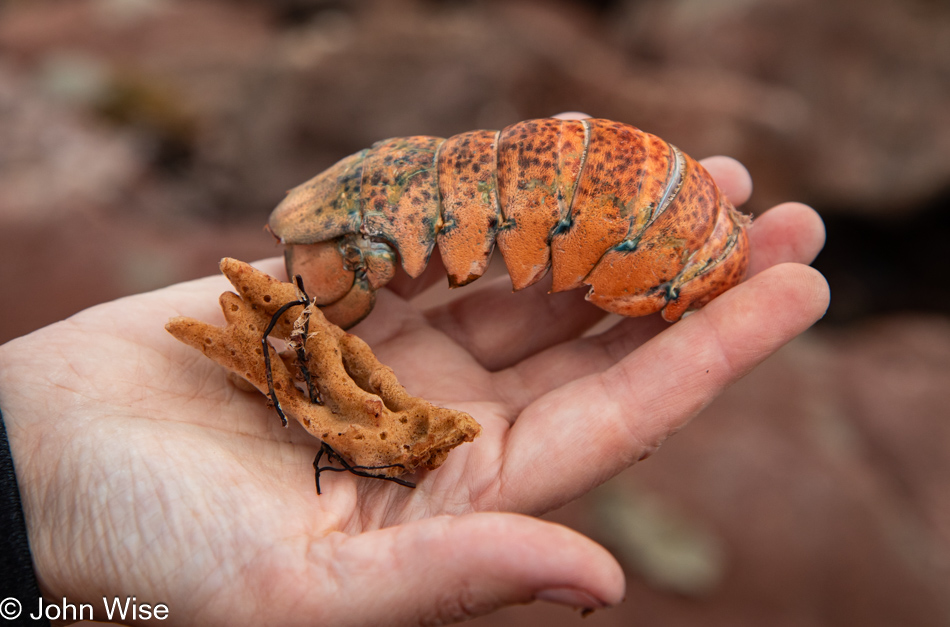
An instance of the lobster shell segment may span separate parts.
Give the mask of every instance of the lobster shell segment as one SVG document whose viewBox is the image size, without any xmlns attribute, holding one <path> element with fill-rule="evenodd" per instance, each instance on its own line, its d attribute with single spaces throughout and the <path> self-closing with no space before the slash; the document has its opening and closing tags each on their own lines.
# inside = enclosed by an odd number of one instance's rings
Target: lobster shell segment
<svg viewBox="0 0 950 627">
<path fill-rule="evenodd" d="M 287 273 L 303 275 L 304 284 L 329 319 L 344 328 L 356 323 L 372 309 L 376 291 L 394 277 L 396 256 L 410 277 L 421 275 L 437 243 L 452 287 L 468 284 L 486 271 L 496 240 L 516 290 L 529 286 L 552 269 L 552 292 L 588 286 L 587 299 L 608 311 L 630 316 L 660 312 L 672 322 L 739 282 L 748 267 L 749 243 L 745 231 L 751 220 L 735 210 L 700 164 L 660 138 L 625 124 L 602 119 L 574 120 L 541 119 L 517 123 L 499 131 L 472 131 L 445 139 L 421 136 L 384 140 L 345 159 L 290 192 L 271 215 L 269 226 L 286 246 Z"/>
<path fill-rule="evenodd" d="M 522 122 L 508 127 L 501 132 L 498 153 L 498 174 L 499 196 L 504 220 L 498 235 L 498 243 L 515 290 L 523 289 L 539 280 L 549 269 L 551 261 L 551 236 L 568 215 L 574 196 L 575 188 L 583 163 L 587 140 L 587 126 L 583 121 L 545 119 Z"/>
<path fill-rule="evenodd" d="M 271 214 L 268 225 L 271 230 L 285 245 L 311 244 L 358 232 L 363 220 L 361 192 L 362 188 L 363 162 L 369 150 L 365 149 L 343 159 L 327 170 L 291 190 Z"/>
<path fill-rule="evenodd" d="M 355 277 L 355 270 L 347 260 L 336 239 L 312 244 L 300 244 L 288 247 L 285 251 L 285 262 L 288 268 L 294 268 L 295 274 L 308 277 L 307 288 L 318 305 L 328 305 L 344 297 L 352 288 Z"/>
<path fill-rule="evenodd" d="M 450 286 L 455 287 L 464 285 L 482 276 L 488 267 L 502 217 L 496 176 L 497 166 L 497 147 L 499 135 L 498 131 L 474 131 L 456 135 L 447 139 L 441 146 L 438 162 L 439 187 L 442 210 L 442 226 L 436 238 L 442 260 L 447 272 Z"/>
<path fill-rule="evenodd" d="M 361 232 L 371 239 L 381 239 L 393 245 L 399 253 L 404 270 L 413 278 L 419 276 L 425 268 L 435 243 L 436 234 L 441 226 L 436 156 L 439 147 L 445 140 L 441 138 L 419 136 L 415 137 L 389 139 L 375 144 L 364 158 L 362 182 L 363 216 Z"/>
<path fill-rule="evenodd" d="M 675 189 L 678 176 L 675 166 L 677 162 L 671 146 L 653 136 L 626 125 L 605 120 L 589 120 L 589 147 L 566 228 L 553 238 L 551 246 L 554 259 L 552 291 L 562 291 L 580 287 L 605 253 L 613 246 L 630 247 L 658 211 L 671 187 Z"/>
</svg>

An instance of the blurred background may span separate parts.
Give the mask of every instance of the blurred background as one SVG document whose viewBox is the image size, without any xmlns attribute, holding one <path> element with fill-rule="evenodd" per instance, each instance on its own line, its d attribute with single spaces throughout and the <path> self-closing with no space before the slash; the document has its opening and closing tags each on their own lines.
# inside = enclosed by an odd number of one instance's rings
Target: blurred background
<svg viewBox="0 0 950 627">
<path fill-rule="evenodd" d="M 623 563 L 630 581 L 626 603 L 583 619 L 585 625 L 950 626 L 950 262 L 950 5 L 942 0 L 608 0 L 596 2 L 378 0 L 6 0 L 0 10 L 0 343 L 100 302 L 215 272 L 220 256 L 255 259 L 280 253 L 261 226 L 285 190 L 382 137 L 423 134 L 444 136 L 572 110 L 628 122 L 661 136 L 698 158 L 725 153 L 747 164 L 757 187 L 746 211 L 758 214 L 782 200 L 800 200 L 816 206 L 828 225 L 828 245 L 816 263 L 832 284 L 829 316 L 734 387 L 653 457 L 551 517 L 605 543 Z M 540 604 L 509 609 L 474 622 L 483 625 L 574 625 L 582 618 L 562 608 Z"/>
</svg>

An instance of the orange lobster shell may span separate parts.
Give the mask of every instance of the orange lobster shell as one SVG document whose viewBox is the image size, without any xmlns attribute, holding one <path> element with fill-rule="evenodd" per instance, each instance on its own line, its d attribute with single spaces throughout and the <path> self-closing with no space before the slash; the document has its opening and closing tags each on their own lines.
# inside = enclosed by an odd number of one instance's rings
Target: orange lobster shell
<svg viewBox="0 0 950 627">
<path fill-rule="evenodd" d="M 587 299 L 605 310 L 631 317 L 662 311 L 665 320 L 677 321 L 686 311 L 699 308 L 741 280 L 748 266 L 749 246 L 746 229 L 751 220 L 733 207 L 701 165 L 664 140 L 629 125 L 603 119 L 563 120 L 553 118 L 524 121 L 497 131 L 470 131 L 446 139 L 423 136 L 387 139 L 348 157 L 291 191 L 270 216 L 269 227 L 284 245 L 288 274 L 302 276 L 304 286 L 330 320 L 345 328 L 361 320 L 373 307 L 376 291 L 394 276 L 397 252 L 403 269 L 414 278 L 422 273 L 436 243 L 452 287 L 467 284 L 484 273 L 497 240 L 515 291 L 530 286 L 552 269 L 554 292 L 588 286 Z"/>
</svg>

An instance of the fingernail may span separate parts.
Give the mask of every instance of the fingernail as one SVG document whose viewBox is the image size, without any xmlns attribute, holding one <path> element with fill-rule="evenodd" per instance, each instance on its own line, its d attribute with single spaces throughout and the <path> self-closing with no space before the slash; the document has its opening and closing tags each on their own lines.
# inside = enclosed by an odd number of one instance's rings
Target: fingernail
<svg viewBox="0 0 950 627">
<path fill-rule="evenodd" d="M 536 600 L 540 600 L 575 607 L 596 609 L 609 607 L 607 604 L 584 591 L 571 588 L 552 588 L 540 592 L 535 595 Z"/>
</svg>

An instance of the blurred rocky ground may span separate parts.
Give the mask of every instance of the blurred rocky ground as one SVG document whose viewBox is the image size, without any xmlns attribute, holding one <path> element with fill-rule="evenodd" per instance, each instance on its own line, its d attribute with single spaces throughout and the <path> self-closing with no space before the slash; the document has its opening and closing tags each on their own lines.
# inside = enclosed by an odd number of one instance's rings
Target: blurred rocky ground
<svg viewBox="0 0 950 627">
<path fill-rule="evenodd" d="M 620 607 L 569 621 L 561 608 L 539 605 L 511 608 L 473 623 L 486 626 L 556 625 L 708 627 L 761 626 L 946 626 L 950 621 L 950 441 L 946 385 L 950 378 L 950 321 L 940 316 L 906 315 L 866 322 L 845 331 L 823 327 L 791 343 L 718 399 L 652 457 L 550 517 L 598 539 L 620 558 L 628 574 L 628 597 Z"/>
<path fill-rule="evenodd" d="M 816 264 L 830 279 L 834 302 L 825 323 L 788 347 L 719 400 L 655 456 L 554 517 L 593 535 L 616 551 L 630 572 L 631 590 L 623 607 L 586 618 L 587 624 L 627 625 L 633 616 L 650 625 L 950 625 L 950 397 L 950 302 L 945 255 L 950 223 L 950 5 L 932 0 L 608 0 L 598 2 L 367 0 L 8 0 L 0 8 L 0 342 L 27 332 L 98 302 L 214 272 L 219 257 L 259 258 L 279 253 L 261 226 L 285 190 L 382 137 L 419 134 L 448 135 L 572 109 L 629 122 L 662 136 L 697 157 L 726 153 L 747 163 L 757 187 L 747 209 L 757 214 L 788 198 L 810 202 L 826 219 L 830 241 Z M 503 611 L 483 624 L 574 624 L 578 619 L 558 608 L 538 606 Z"/>
</svg>

